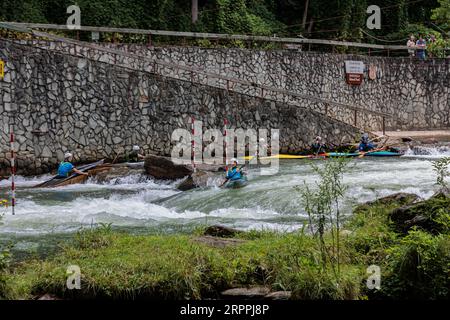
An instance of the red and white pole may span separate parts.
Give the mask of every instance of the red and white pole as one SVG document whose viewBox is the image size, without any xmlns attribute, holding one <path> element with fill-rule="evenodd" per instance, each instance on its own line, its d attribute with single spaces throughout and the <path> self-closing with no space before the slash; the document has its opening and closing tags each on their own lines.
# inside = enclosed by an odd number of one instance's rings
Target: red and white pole
<svg viewBox="0 0 450 320">
<path fill-rule="evenodd" d="M 227 161 L 228 161 L 227 156 L 227 128 L 228 122 L 226 118 L 224 120 L 224 146 L 225 164 L 226 168 L 228 164 Z"/>
<path fill-rule="evenodd" d="M 11 162 L 10 160 L 11 166 L 11 195 L 12 215 L 15 215 L 15 176 L 16 170 L 15 159 L 14 142 L 14 138 L 13 127 L 11 124 L 10 129 L 10 140 L 11 158 Z"/>
<path fill-rule="evenodd" d="M 195 154 L 195 119 L 193 115 L 191 118 L 191 132 L 192 138 L 191 136 L 192 152 L 192 157 L 191 155 L 192 161 L 193 171 L 196 172 Z"/>
</svg>

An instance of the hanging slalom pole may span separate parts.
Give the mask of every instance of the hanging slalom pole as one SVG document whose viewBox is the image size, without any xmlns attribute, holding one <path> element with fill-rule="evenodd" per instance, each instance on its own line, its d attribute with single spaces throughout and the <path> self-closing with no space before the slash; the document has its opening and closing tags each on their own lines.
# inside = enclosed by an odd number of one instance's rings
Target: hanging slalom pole
<svg viewBox="0 0 450 320">
<path fill-rule="evenodd" d="M 195 154 L 195 119 L 193 115 L 191 118 L 191 133 L 192 137 L 191 142 L 192 146 L 191 150 L 192 150 L 191 156 L 192 160 L 193 171 L 196 172 Z"/>
<path fill-rule="evenodd" d="M 15 215 L 15 176 L 16 170 L 15 161 L 14 140 L 13 125 L 11 125 L 10 128 L 10 141 L 11 159 L 10 163 L 11 163 L 11 198 L 12 215 Z"/>
<path fill-rule="evenodd" d="M 227 149 L 227 128 L 228 122 L 226 118 L 224 120 L 224 147 L 225 163 L 226 169 L 228 164 Z"/>
</svg>

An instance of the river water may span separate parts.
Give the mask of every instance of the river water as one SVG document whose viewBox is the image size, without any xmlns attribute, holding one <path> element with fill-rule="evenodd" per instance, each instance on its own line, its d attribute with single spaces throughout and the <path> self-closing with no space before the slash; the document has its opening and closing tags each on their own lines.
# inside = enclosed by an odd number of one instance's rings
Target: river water
<svg viewBox="0 0 450 320">
<path fill-rule="evenodd" d="M 99 184 L 91 180 L 84 184 L 51 189 L 31 189 L 30 187 L 49 178 L 49 175 L 30 178 L 17 177 L 17 198 L 16 215 L 12 217 L 10 210 L 0 209 L 5 211 L 0 226 L 0 243 L 12 242 L 17 250 L 35 248 L 47 243 L 55 243 L 54 239 L 66 237 L 83 227 L 89 227 L 103 223 L 111 223 L 113 227 L 138 233 L 145 232 L 167 233 L 188 231 L 200 225 L 217 223 L 244 230 L 257 229 L 275 229 L 281 231 L 288 231 L 300 228 L 307 219 L 299 193 L 295 190 L 295 186 L 312 185 L 317 178 L 307 160 L 281 160 L 279 174 L 272 176 L 261 176 L 257 168 L 248 170 L 249 184 L 241 189 L 221 189 L 216 186 L 224 179 L 219 174 L 209 182 L 210 187 L 184 192 L 175 189 L 177 182 L 161 182 L 138 175 L 121 178 L 106 184 Z M 348 215 L 354 205 L 398 192 L 407 192 L 414 193 L 424 198 L 430 197 L 436 189 L 435 183 L 436 179 L 430 160 L 450 155 L 449 149 L 421 156 L 410 153 L 400 158 L 365 158 L 352 160 L 347 172 L 344 176 L 344 182 L 349 188 L 343 204 L 343 212 Z M 0 182 L 0 199 L 8 197 L 10 181 L 4 180 Z M 321 165 L 325 160 L 316 160 L 315 163 Z"/>
</svg>

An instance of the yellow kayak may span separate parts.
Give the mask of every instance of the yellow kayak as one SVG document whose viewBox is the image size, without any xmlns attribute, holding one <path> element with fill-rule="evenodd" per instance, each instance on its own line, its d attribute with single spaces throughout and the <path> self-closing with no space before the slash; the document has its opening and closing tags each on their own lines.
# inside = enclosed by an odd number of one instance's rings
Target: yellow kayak
<svg viewBox="0 0 450 320">
<path fill-rule="evenodd" d="M 312 155 L 293 155 L 283 154 L 279 154 L 277 155 L 268 156 L 264 157 L 260 157 L 259 159 L 282 159 L 305 159 L 313 157 Z M 241 159 L 247 160 L 251 160 L 256 156 L 246 156 Z"/>
</svg>

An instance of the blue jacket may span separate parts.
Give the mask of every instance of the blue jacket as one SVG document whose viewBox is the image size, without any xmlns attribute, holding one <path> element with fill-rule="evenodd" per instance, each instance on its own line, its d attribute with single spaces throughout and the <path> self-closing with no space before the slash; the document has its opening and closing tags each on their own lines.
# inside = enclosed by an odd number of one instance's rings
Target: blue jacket
<svg viewBox="0 0 450 320">
<path fill-rule="evenodd" d="M 361 142 L 358 148 L 358 150 L 362 152 L 366 152 L 374 149 L 375 147 L 373 143 L 369 142 L 367 143 Z"/>
<path fill-rule="evenodd" d="M 236 169 L 238 168 L 234 167 L 227 170 L 226 178 L 232 181 L 241 179 L 241 173 Z"/>
<path fill-rule="evenodd" d="M 61 162 L 58 168 L 58 176 L 61 177 L 68 177 L 69 173 L 73 170 L 74 166 L 69 162 Z"/>
</svg>

